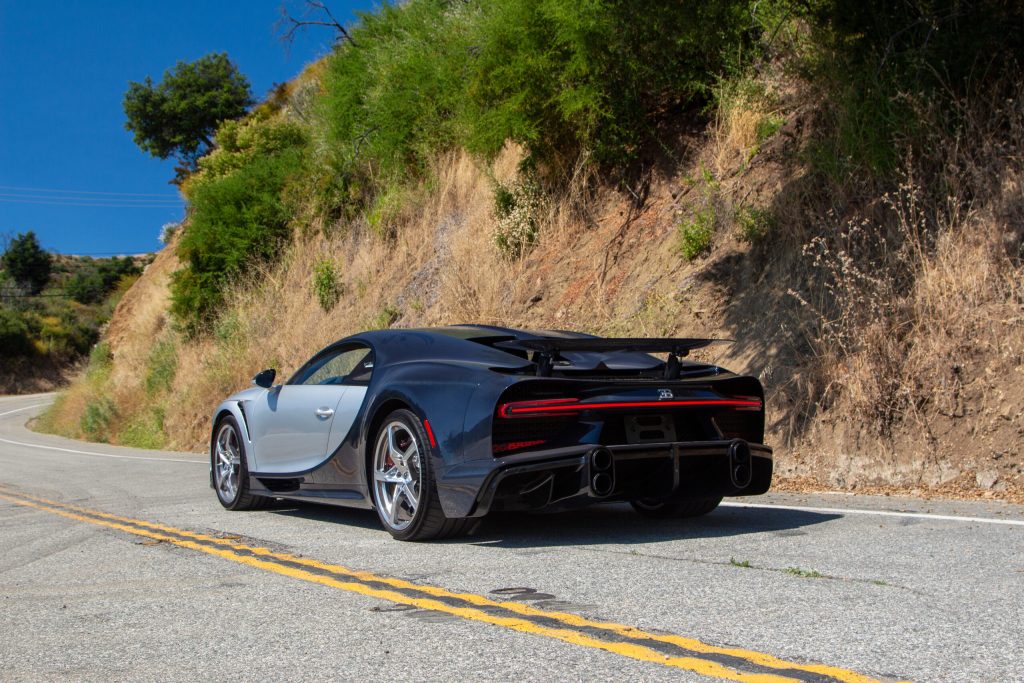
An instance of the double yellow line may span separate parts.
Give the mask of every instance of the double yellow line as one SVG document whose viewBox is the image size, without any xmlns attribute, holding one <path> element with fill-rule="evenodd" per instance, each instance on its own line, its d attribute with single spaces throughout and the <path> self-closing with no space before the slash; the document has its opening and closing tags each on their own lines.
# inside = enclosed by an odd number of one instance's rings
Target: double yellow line
<svg viewBox="0 0 1024 683">
<path fill-rule="evenodd" d="M 285 576 L 395 603 L 448 614 L 461 618 L 596 649 L 643 661 L 693 672 L 717 679 L 747 683 L 818 682 L 866 683 L 877 680 L 849 670 L 826 665 L 790 662 L 767 654 L 738 648 L 714 646 L 692 638 L 651 633 L 626 625 L 588 619 L 575 614 L 545 610 L 516 602 L 501 602 L 478 594 L 455 592 L 439 587 L 419 584 L 245 544 L 229 538 L 222 538 L 45 499 L 0 488 L 0 498 L 18 505 L 172 544 Z"/>
</svg>

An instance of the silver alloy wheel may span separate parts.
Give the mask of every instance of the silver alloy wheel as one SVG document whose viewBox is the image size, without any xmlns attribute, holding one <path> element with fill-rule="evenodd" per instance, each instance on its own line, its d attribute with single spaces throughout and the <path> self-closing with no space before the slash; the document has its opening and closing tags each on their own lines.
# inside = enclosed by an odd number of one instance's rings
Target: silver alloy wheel
<svg viewBox="0 0 1024 683">
<path fill-rule="evenodd" d="M 225 422 L 220 428 L 215 443 L 216 462 L 215 467 L 215 485 L 219 496 L 224 502 L 229 504 L 234 502 L 238 494 L 241 460 L 241 452 L 236 431 L 229 422 Z"/>
<path fill-rule="evenodd" d="M 392 421 L 385 426 L 379 434 L 375 448 L 373 466 L 374 488 L 374 498 L 382 519 L 393 531 L 405 530 L 413 521 L 419 504 L 422 480 L 420 452 L 416 439 L 409 427 L 401 421 Z"/>
</svg>

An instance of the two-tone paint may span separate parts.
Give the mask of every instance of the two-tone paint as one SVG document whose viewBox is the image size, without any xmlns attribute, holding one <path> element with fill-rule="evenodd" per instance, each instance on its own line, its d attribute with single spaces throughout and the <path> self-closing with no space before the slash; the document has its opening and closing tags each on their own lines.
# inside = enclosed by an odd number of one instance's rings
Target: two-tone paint
<svg viewBox="0 0 1024 683">
<path fill-rule="evenodd" d="M 552 376 L 536 376 L 536 355 L 494 346 L 504 341 L 588 337 L 566 332 L 533 332 L 486 326 L 455 326 L 447 328 L 372 331 L 345 338 L 321 350 L 306 365 L 343 347 L 365 346 L 373 367 L 368 381 L 359 384 L 299 385 L 292 379 L 269 388 L 253 387 L 234 394 L 219 405 L 212 416 L 215 427 L 225 415 L 233 415 L 243 434 L 250 487 L 255 494 L 365 508 L 372 507 L 369 464 L 371 446 L 382 420 L 395 409 L 408 408 L 421 419 L 433 442 L 427 445 L 443 511 L 449 518 L 485 515 L 502 492 L 500 483 L 519 473 L 586 469 L 585 455 L 600 446 L 609 446 L 617 461 L 656 456 L 673 463 L 678 486 L 679 462 L 689 456 L 725 457 L 732 442 L 721 438 L 660 444 L 602 444 L 598 429 L 582 427 L 571 443 L 545 444 L 508 454 L 496 450 L 493 437 L 502 406 L 519 396 L 570 389 L 588 416 L 599 411 L 586 407 L 596 401 L 605 404 L 662 403 L 667 395 L 715 397 L 740 395 L 760 405 L 764 397 L 757 379 L 739 376 L 717 367 L 684 361 L 675 380 L 615 381 L 614 375 L 635 372 L 657 373 L 667 363 L 648 354 L 628 351 L 561 353 L 559 370 Z M 751 486 L 721 488 L 722 495 L 749 495 L 765 492 L 771 477 L 771 449 L 763 445 L 763 405 L 748 442 L 757 471 Z M 594 501 L 582 477 L 581 486 L 561 503 L 581 504 Z M 614 378 L 585 376 L 588 371 L 611 374 Z M 611 499 L 624 499 L 625 491 Z"/>
</svg>

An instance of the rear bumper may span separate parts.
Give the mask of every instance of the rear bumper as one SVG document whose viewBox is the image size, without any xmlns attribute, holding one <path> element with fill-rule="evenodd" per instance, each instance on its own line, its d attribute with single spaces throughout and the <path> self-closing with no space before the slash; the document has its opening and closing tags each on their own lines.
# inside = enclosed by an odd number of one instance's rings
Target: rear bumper
<svg viewBox="0 0 1024 683">
<path fill-rule="evenodd" d="M 548 508 L 571 508 L 599 501 L 610 501 L 675 495 L 697 498 L 703 497 L 756 495 L 766 492 L 770 485 L 773 466 L 772 449 L 764 445 L 735 440 L 610 446 L 585 445 L 554 451 L 527 453 L 503 458 L 484 480 L 469 516 L 482 516 L 493 510 L 534 510 Z M 602 449 L 611 455 L 609 468 L 599 461 L 600 471 L 595 466 L 594 452 Z M 749 472 L 737 471 L 741 465 L 749 468 Z M 595 483 L 595 475 L 605 475 L 601 478 Z"/>
</svg>

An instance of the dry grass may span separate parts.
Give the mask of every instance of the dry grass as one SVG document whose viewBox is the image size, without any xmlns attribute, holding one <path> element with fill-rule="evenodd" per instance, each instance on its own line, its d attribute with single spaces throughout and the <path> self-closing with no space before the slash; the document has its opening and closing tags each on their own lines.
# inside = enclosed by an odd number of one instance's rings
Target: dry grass
<svg viewBox="0 0 1024 683">
<path fill-rule="evenodd" d="M 815 312 L 814 347 L 817 357 L 808 367 L 820 386 L 815 399 L 824 411 L 808 443 L 819 455 L 816 468 L 830 483 L 845 485 L 856 482 L 943 485 L 969 475 L 982 487 L 1009 490 L 1022 486 L 1020 439 L 1024 423 L 1019 405 L 1024 396 L 1020 381 L 1024 352 L 1024 296 L 1018 220 L 1024 207 L 1021 184 L 1024 174 L 1024 105 L 1018 96 L 994 109 L 983 101 L 959 137 L 937 140 L 929 159 L 908 158 L 907 183 L 883 199 L 875 218 L 815 238 L 808 248 L 821 277 L 807 282 L 811 293 L 803 299 Z"/>
<path fill-rule="evenodd" d="M 1018 248 L 1024 209 L 1021 192 L 1024 127 L 1020 107 L 956 140 L 937 140 L 930 157 L 909 158 L 906 184 L 885 199 L 872 187 L 855 188 L 841 197 L 813 182 L 793 154 L 750 154 L 753 148 L 801 144 L 784 135 L 765 140 L 757 122 L 784 110 L 794 116 L 793 102 L 740 98 L 717 119 L 710 137 L 688 141 L 698 152 L 673 177 L 654 177 L 644 205 L 610 188 L 596 187 L 584 163 L 570 173 L 570 191 L 547 196 L 537 242 L 519 261 L 506 259 L 495 247 L 494 185 L 514 181 L 523 151 L 510 147 L 489 167 L 459 152 L 437 159 L 429 186 L 410 189 L 384 236 L 367 225 L 331 226 L 298 237 L 277 265 L 235 284 L 213 335 L 178 346 L 172 384 L 147 395 L 153 341 L 173 335 L 166 325 L 167 277 L 175 265 L 168 248 L 121 303 L 108 334 L 115 360 L 108 379 L 80 379 L 65 393 L 51 420 L 51 428 L 77 436 L 88 405 L 109 395 L 118 409 L 109 430 L 115 441 L 141 418 L 136 406 L 155 403 L 166 410 L 164 428 L 173 448 L 202 449 L 208 437 L 209 412 L 222 397 L 248 384 L 253 373 L 272 365 L 285 377 L 315 350 L 348 334 L 382 323 L 403 326 L 475 323 L 581 330 L 614 335 L 726 336 L 740 340 L 734 347 L 715 347 L 697 357 L 760 376 L 765 383 L 779 470 L 841 487 L 864 485 L 969 486 L 991 480 L 991 471 L 1008 495 L 1024 489 L 1019 448 L 1024 402 L 1024 289 Z M 738 205 L 770 208 L 777 227 L 756 246 L 719 230 L 710 256 L 689 264 L 680 258 L 676 244 L 677 221 L 708 201 L 706 189 L 727 217 Z M 311 288 L 316 263 L 332 260 L 341 287 L 338 302 L 325 313 Z M 696 189 L 692 179 L 708 168 L 718 169 L 712 188 Z M 797 289 L 807 305 L 786 293 Z"/>
</svg>

